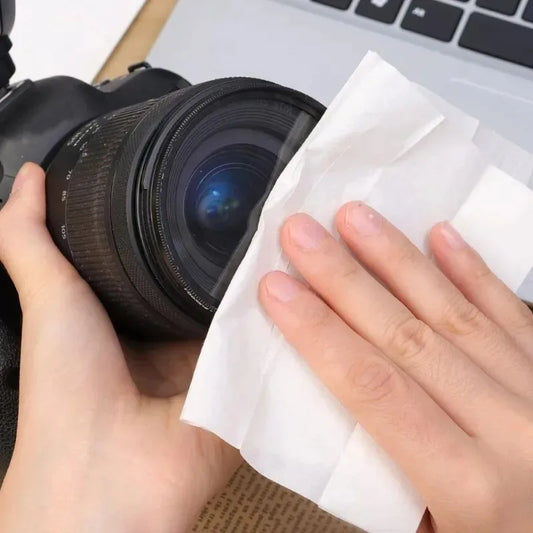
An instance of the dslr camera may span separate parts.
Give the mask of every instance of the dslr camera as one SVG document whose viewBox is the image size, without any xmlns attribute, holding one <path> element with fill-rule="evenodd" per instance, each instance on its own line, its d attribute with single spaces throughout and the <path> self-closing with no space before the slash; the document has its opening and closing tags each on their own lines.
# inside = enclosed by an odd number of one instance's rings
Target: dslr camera
<svg viewBox="0 0 533 533">
<path fill-rule="evenodd" d="M 16 173 L 25 161 L 38 163 L 46 170 L 47 224 L 55 243 L 101 299 L 119 333 L 149 339 L 200 338 L 204 335 L 230 281 L 256 229 L 261 210 L 278 176 L 320 119 L 325 107 L 304 94 L 266 81 L 247 78 L 222 79 L 193 85 L 177 74 L 145 64 L 131 66 L 125 76 L 93 86 L 71 77 L 60 76 L 38 81 L 9 82 L 16 69 L 9 55 L 12 44 L 9 37 L 15 18 L 15 0 L 0 0 L 0 207 L 7 201 Z M 17 416 L 20 331 L 20 309 L 14 288 L 4 270 L 0 280 L 0 466 L 7 466 L 13 447 Z"/>
</svg>

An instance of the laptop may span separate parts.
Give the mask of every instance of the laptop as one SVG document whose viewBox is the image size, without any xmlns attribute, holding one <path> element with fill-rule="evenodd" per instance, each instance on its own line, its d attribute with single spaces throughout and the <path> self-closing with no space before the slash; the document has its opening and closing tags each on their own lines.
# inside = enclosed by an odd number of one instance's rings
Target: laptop
<svg viewBox="0 0 533 533">
<path fill-rule="evenodd" d="M 374 50 L 408 76 L 478 118 L 504 136 L 533 152 L 533 0 L 179 0 L 176 8 L 149 57 L 151 64 L 175 70 L 194 83 L 220 77 L 243 75 L 267 79 L 301 90 L 327 105 L 339 90 L 369 49 Z"/>
</svg>

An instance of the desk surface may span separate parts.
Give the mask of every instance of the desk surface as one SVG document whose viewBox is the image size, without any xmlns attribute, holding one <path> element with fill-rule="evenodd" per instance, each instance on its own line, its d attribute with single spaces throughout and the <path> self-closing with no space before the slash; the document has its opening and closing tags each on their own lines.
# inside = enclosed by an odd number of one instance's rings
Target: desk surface
<svg viewBox="0 0 533 533">
<path fill-rule="evenodd" d="M 144 6 L 97 76 L 95 81 L 100 81 L 117 77 L 126 73 L 128 66 L 145 60 L 178 0 L 147 0 Z"/>
</svg>

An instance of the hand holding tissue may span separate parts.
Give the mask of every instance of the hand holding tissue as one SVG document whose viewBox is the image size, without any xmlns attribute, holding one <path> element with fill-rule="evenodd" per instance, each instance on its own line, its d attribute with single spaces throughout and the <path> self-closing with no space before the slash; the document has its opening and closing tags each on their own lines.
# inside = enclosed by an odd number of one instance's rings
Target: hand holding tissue
<svg viewBox="0 0 533 533">
<path fill-rule="evenodd" d="M 329 108 L 325 116 L 279 178 L 264 207 L 256 235 L 223 300 L 206 339 L 182 415 L 184 421 L 208 429 L 241 450 L 244 459 L 263 475 L 310 499 L 334 515 L 371 532 L 415 533 L 426 506 L 404 474 L 317 378 L 269 320 L 258 302 L 257 287 L 262 277 L 271 270 L 292 271 L 280 247 L 279 232 L 284 219 L 295 212 L 307 212 L 333 233 L 336 210 L 347 201 L 360 200 L 377 210 L 402 231 L 419 248 L 427 253 L 426 237 L 432 225 L 448 219 L 513 291 L 521 289 L 533 266 L 533 192 L 529 187 L 533 173 L 533 157 L 480 125 L 477 121 L 409 81 L 375 54 L 369 53 Z"/>
</svg>

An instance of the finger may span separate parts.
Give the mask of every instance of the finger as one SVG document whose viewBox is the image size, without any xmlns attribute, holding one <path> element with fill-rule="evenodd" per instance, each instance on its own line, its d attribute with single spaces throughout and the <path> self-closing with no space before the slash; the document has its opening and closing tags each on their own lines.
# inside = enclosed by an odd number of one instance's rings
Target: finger
<svg viewBox="0 0 533 533">
<path fill-rule="evenodd" d="M 456 422 L 471 435 L 481 433 L 494 416 L 504 416 L 509 407 L 508 393 L 492 380 L 462 352 L 437 334 L 423 322 L 415 318 L 412 313 L 385 288 L 379 283 L 330 235 L 309 216 L 297 215 L 288 220 L 282 231 L 282 245 L 290 261 L 309 283 L 341 317 L 349 326 L 374 345 L 418 382 Z"/>
<path fill-rule="evenodd" d="M 23 311 L 23 329 L 21 371 L 21 407 L 31 398 L 35 400 L 30 411 L 38 413 L 40 409 L 49 408 L 49 404 L 35 406 L 44 398 L 54 398 L 59 402 L 64 402 L 66 397 L 76 397 L 83 392 L 97 396 L 107 384 L 114 389 L 131 383 L 120 345 L 105 311 L 91 290 L 55 246 L 45 226 L 45 208 L 44 173 L 37 165 L 28 164 L 22 168 L 15 182 L 12 195 L 0 213 L 0 260 L 6 267 L 17 288 Z"/>
<path fill-rule="evenodd" d="M 383 281 L 392 293 L 408 307 L 414 315 L 426 323 L 435 331 L 465 353 L 494 379 L 518 394 L 533 397 L 533 365 L 528 357 L 514 342 L 504 330 L 500 328 L 472 303 L 468 301 L 458 288 L 396 228 L 372 209 L 361 203 L 349 203 L 340 210 L 337 219 L 339 233 L 360 261 Z M 502 302 L 502 297 L 493 299 L 490 307 L 495 308 Z"/>
<path fill-rule="evenodd" d="M 44 171 L 36 165 L 29 163 L 22 167 L 15 181 L 10 198 L 0 213 L 0 261 L 4 264 L 18 291 L 22 307 L 33 302 L 40 291 L 52 288 L 65 281 L 77 278 L 77 273 L 55 246 L 46 228 L 45 177 Z"/>
<path fill-rule="evenodd" d="M 443 490 L 440 482 L 460 475 L 461 468 L 466 468 L 474 453 L 471 440 L 429 396 L 411 379 L 381 354 L 377 349 L 354 332 L 319 298 L 301 284 L 284 274 L 275 271 L 261 281 L 259 296 L 264 307 L 286 338 L 305 359 L 316 374 L 339 400 L 400 466 L 422 493 L 430 496 Z"/>
<path fill-rule="evenodd" d="M 493 274 L 479 255 L 469 246 L 465 242 L 450 225 L 439 224 L 430 232 L 430 245 L 435 258 L 444 274 L 454 283 L 470 302 L 478 308 L 489 318 L 507 332 L 526 353 L 533 357 L 533 315 L 530 309 L 516 297 L 514 293 L 500 280 Z"/>
</svg>

